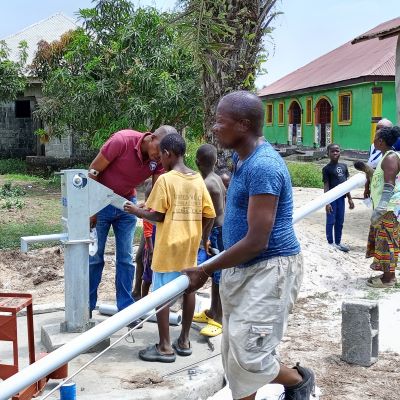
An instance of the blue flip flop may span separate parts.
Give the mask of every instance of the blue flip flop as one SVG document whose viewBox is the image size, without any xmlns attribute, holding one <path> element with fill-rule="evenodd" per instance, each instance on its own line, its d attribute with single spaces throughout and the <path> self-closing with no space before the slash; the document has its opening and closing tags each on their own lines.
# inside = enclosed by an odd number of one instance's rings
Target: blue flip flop
<svg viewBox="0 0 400 400">
<path fill-rule="evenodd" d="M 175 361 L 176 360 L 176 356 L 173 352 L 173 354 L 164 354 L 160 352 L 156 344 L 150 346 L 143 350 L 139 350 L 139 358 L 143 360 L 143 361 L 156 362 L 171 363 Z"/>
<path fill-rule="evenodd" d="M 172 344 L 173 349 L 174 349 L 179 356 L 190 356 L 192 353 L 192 349 L 189 341 L 189 348 L 182 348 L 179 344 L 179 339 L 176 339 Z"/>
</svg>

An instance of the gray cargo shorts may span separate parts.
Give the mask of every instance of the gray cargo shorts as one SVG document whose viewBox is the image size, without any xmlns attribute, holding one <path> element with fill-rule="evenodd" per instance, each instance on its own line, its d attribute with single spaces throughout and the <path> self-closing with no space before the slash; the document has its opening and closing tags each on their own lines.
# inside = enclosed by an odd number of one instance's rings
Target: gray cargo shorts
<svg viewBox="0 0 400 400">
<path fill-rule="evenodd" d="M 234 400 L 251 395 L 263 386 L 273 381 L 279 373 L 280 366 L 275 356 L 275 348 L 279 345 L 287 326 L 288 316 L 292 309 L 298 295 L 303 275 L 303 258 L 301 253 L 293 256 L 277 257 L 266 260 L 246 268 L 231 268 L 223 270 L 220 285 L 220 294 L 223 312 L 223 331 L 221 348 L 223 365 Z"/>
</svg>

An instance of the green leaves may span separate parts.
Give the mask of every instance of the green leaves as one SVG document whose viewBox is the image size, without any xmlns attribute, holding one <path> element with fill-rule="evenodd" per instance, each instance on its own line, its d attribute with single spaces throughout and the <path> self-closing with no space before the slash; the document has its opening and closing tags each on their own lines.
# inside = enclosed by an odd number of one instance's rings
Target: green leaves
<svg viewBox="0 0 400 400">
<path fill-rule="evenodd" d="M 7 101 L 14 100 L 20 92 L 23 92 L 26 84 L 26 79 L 24 74 L 24 70 L 27 57 L 27 45 L 26 41 L 20 41 L 19 48 L 18 61 L 12 61 L 8 59 L 9 55 L 9 49 L 4 41 L 0 41 L 0 101 L 6 102 Z"/>
<path fill-rule="evenodd" d="M 93 146 L 98 147 L 116 130 L 130 128 L 147 131 L 153 130 L 162 124 L 176 125 L 179 130 L 185 127 L 199 129 L 202 113 L 200 70 L 194 63 L 190 48 L 183 46 L 180 32 L 169 23 L 169 15 L 161 13 L 153 8 L 140 8 L 133 10 L 131 2 L 123 0 L 111 1 L 97 1 L 94 9 L 84 9 L 79 11 L 84 27 L 68 34 L 59 41 L 40 45 L 33 64 L 33 69 L 44 81 L 45 97 L 35 114 L 51 127 L 52 134 L 60 136 L 72 130 L 86 134 Z"/>
</svg>

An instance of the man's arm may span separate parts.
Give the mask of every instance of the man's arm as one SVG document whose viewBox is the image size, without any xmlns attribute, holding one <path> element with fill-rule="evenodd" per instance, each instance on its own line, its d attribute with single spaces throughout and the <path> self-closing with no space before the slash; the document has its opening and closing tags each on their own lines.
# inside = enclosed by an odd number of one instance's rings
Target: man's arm
<svg viewBox="0 0 400 400">
<path fill-rule="evenodd" d="M 94 170 L 98 172 L 97 176 L 90 173 L 89 172 L 89 177 L 97 181 L 98 181 L 98 177 L 100 173 L 104 171 L 108 166 L 110 163 L 102 154 L 100 151 L 92 162 L 89 167 L 89 170 Z"/>
<path fill-rule="evenodd" d="M 345 196 L 347 196 L 349 207 L 350 209 L 354 209 L 354 203 L 352 199 L 351 193 L 350 192 Z"/>
<path fill-rule="evenodd" d="M 199 268 L 191 268 L 182 271 L 190 278 L 190 285 L 188 291 L 193 291 L 201 287 L 212 273 L 219 269 L 224 269 L 236 266 L 244 263 L 254 258 L 263 250 L 267 247 L 272 229 L 275 221 L 276 211 L 279 197 L 268 194 L 261 194 L 250 197 L 247 216 L 248 226 L 248 231 L 245 237 L 218 257 L 207 262 L 206 266 Z"/>
<path fill-rule="evenodd" d="M 333 211 L 332 208 L 331 204 L 327 204 L 325 208 L 326 208 L 326 213 L 328 213 L 328 214 L 332 212 Z M 324 192 L 325 194 L 328 190 L 329 192 L 329 185 L 328 181 L 325 181 L 324 184 Z"/>
<path fill-rule="evenodd" d="M 102 155 L 100 151 L 92 162 L 89 167 L 89 171 L 93 170 L 97 171 L 96 175 L 93 175 L 93 174 L 89 172 L 88 176 L 92 179 L 98 182 L 99 176 L 107 167 L 111 163 Z M 91 229 L 95 227 L 97 222 L 97 218 L 96 214 L 90 217 L 90 227 Z"/>
<path fill-rule="evenodd" d="M 214 218 L 208 218 L 203 216 L 202 221 L 202 242 L 206 253 L 210 255 L 209 250 L 209 239 L 210 235 L 214 222 Z"/>
</svg>

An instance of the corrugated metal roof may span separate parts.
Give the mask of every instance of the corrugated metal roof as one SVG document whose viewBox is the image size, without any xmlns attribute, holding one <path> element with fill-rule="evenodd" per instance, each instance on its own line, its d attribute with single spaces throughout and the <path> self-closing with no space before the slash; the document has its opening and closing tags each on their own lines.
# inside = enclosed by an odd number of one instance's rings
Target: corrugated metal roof
<svg viewBox="0 0 400 400">
<path fill-rule="evenodd" d="M 389 36 L 393 34 L 398 34 L 400 31 L 400 18 L 396 18 L 379 25 L 367 32 L 359 36 L 352 41 L 352 44 L 358 43 L 358 42 L 371 39 L 377 37 L 382 37 Z"/>
<path fill-rule="evenodd" d="M 259 97 L 301 90 L 369 76 L 377 76 L 394 77 L 395 73 L 395 56 L 397 37 L 392 37 L 385 40 L 374 39 L 362 42 L 352 45 L 350 41 L 293 72 L 264 88 L 259 91 Z M 376 30 L 387 29 L 389 25 L 400 24 L 400 17 L 378 26 L 369 32 Z"/>
<path fill-rule="evenodd" d="M 51 42 L 58 39 L 67 31 L 76 29 L 78 26 L 72 19 L 61 13 L 57 13 L 24 29 L 19 32 L 3 38 L 10 50 L 10 59 L 17 62 L 19 52 L 18 48 L 19 44 L 24 39 L 28 45 L 28 54 L 27 65 L 31 64 L 37 49 L 37 45 L 39 41 L 44 40 L 48 42 Z"/>
</svg>

